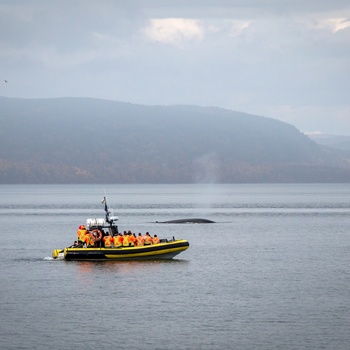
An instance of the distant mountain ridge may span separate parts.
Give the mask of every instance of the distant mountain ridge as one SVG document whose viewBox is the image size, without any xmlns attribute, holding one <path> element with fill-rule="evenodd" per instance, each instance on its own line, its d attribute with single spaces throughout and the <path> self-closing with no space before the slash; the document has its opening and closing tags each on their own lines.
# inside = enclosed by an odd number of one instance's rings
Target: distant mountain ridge
<svg viewBox="0 0 350 350">
<path fill-rule="evenodd" d="M 307 136 L 318 144 L 324 146 L 330 147 L 332 148 L 350 153 L 350 136 L 338 135 L 329 134 L 317 133 L 312 133 L 307 135 Z"/>
<path fill-rule="evenodd" d="M 146 106 L 113 101 L 85 98 L 25 99 L 0 98 L 0 183 L 183 183 L 206 182 L 230 183 L 239 182 L 348 182 L 350 178 L 350 159 L 334 150 L 322 148 L 291 125 L 269 118 L 213 107 L 179 106 Z"/>
</svg>

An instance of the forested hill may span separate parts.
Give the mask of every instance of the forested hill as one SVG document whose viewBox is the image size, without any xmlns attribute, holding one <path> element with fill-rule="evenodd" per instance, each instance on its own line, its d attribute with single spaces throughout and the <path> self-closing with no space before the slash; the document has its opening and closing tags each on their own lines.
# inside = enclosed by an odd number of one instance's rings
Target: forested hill
<svg viewBox="0 0 350 350">
<path fill-rule="evenodd" d="M 231 182 L 348 182 L 350 178 L 349 157 L 335 153 L 319 146 L 291 125 L 272 119 L 211 107 L 179 106 L 147 106 L 87 98 L 33 99 L 16 99 L 0 98 L 0 183 L 156 183 Z"/>
</svg>

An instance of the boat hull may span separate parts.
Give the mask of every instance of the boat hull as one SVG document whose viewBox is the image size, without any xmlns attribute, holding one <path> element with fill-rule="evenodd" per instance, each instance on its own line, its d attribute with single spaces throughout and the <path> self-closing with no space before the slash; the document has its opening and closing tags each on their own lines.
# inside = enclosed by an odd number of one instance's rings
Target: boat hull
<svg viewBox="0 0 350 350">
<path fill-rule="evenodd" d="M 127 260 L 163 259 L 171 259 L 189 247 L 189 242 L 186 240 L 175 240 L 175 241 L 146 246 L 138 247 L 103 248 L 65 248 L 62 255 L 62 250 L 53 250 L 53 258 L 60 258 L 59 253 L 66 260 L 76 261 L 83 260 L 90 260 L 94 261 L 99 260 L 118 260 L 122 261 Z"/>
</svg>

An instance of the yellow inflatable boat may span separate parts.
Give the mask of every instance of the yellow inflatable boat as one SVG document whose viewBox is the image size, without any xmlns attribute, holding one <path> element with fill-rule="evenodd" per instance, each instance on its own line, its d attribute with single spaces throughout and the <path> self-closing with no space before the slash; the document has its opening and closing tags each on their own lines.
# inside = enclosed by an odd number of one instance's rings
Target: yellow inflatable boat
<svg viewBox="0 0 350 350">
<path fill-rule="evenodd" d="M 189 247 L 189 242 L 186 240 L 175 240 L 167 241 L 162 240 L 162 242 L 154 245 L 128 247 L 110 248 L 97 248 L 75 247 L 70 247 L 62 249 L 55 249 L 52 254 L 53 258 L 62 258 L 66 260 L 128 260 L 151 259 L 171 259 Z"/>
<path fill-rule="evenodd" d="M 82 239 L 78 241 L 72 246 L 61 249 L 55 249 L 52 253 L 53 259 L 78 260 L 113 260 L 117 261 L 130 260 L 157 259 L 171 259 L 189 247 L 189 242 L 186 240 L 178 240 L 173 237 L 171 240 L 165 239 L 160 239 L 154 244 L 141 244 L 136 241 L 129 244 L 116 244 L 116 246 L 112 243 L 108 246 L 105 244 L 109 237 L 111 242 L 116 242 L 115 237 L 120 236 L 125 237 L 118 232 L 118 226 L 115 224 L 119 217 L 111 217 L 108 210 L 106 198 L 101 202 L 105 204 L 106 215 L 105 219 L 87 219 L 86 227 L 81 225 L 78 229 L 84 228 L 85 232 L 86 242 Z"/>
</svg>

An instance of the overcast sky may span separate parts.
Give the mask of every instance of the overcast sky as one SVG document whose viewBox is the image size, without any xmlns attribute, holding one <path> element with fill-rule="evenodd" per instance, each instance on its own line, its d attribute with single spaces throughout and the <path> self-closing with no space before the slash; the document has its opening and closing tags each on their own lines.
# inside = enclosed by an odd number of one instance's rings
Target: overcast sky
<svg viewBox="0 0 350 350">
<path fill-rule="evenodd" d="M 188 104 L 206 106 L 217 106 L 283 120 L 294 125 L 303 132 L 319 132 L 350 135 L 350 0 L 106 0 L 21 0 L 0 0 L 0 65 L 1 79 L 0 96 L 34 98 L 61 97 L 91 97 L 152 105 Z"/>
</svg>

